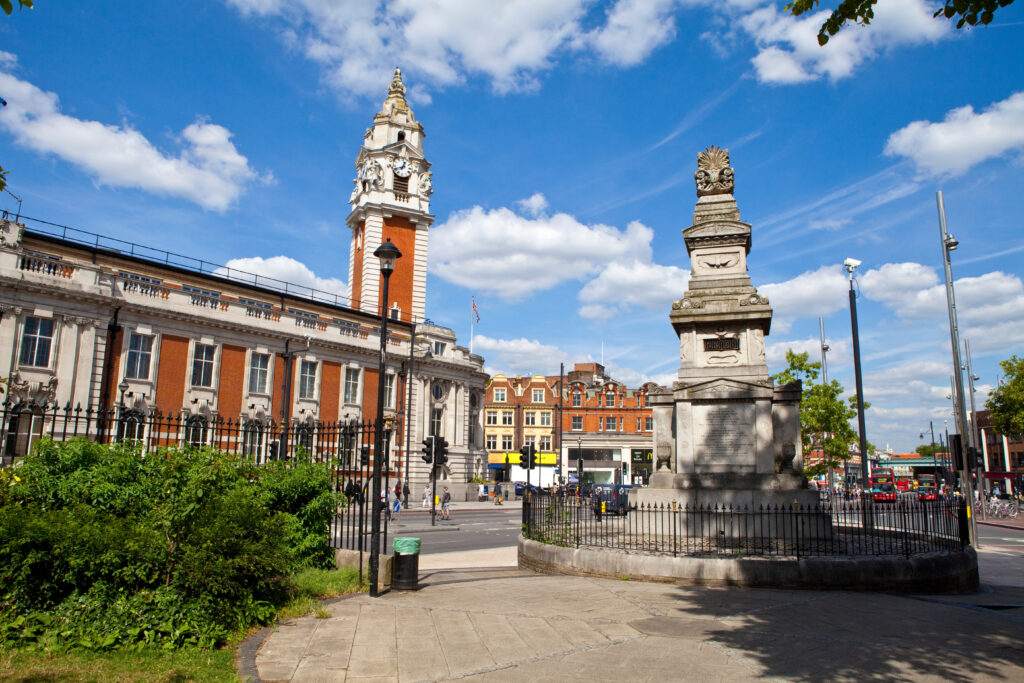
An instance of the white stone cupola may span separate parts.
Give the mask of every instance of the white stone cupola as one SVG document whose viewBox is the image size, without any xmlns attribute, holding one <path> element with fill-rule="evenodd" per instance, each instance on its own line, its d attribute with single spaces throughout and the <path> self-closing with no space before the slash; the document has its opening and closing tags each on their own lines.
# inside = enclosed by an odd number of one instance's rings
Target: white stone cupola
<svg viewBox="0 0 1024 683">
<path fill-rule="evenodd" d="M 349 295 L 354 308 L 379 315 L 383 308 L 380 300 L 381 280 L 378 260 L 372 254 L 384 241 L 390 238 L 402 254 L 391 277 L 386 309 L 392 317 L 407 321 L 422 321 L 424 316 L 428 233 L 434 218 L 430 213 L 429 201 L 433 191 L 430 165 L 423 153 L 424 132 L 405 98 L 406 90 L 400 69 L 396 68 L 385 101 L 367 131 L 355 161 L 356 175 L 349 203 L 353 206 L 347 222 L 352 232 L 350 248 Z"/>
</svg>

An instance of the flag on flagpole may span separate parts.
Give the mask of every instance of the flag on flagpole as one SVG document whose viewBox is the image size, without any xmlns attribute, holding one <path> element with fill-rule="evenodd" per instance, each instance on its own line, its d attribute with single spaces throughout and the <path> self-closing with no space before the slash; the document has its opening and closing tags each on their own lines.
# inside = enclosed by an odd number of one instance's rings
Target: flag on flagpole
<svg viewBox="0 0 1024 683">
<path fill-rule="evenodd" d="M 476 322 L 480 322 L 479 312 L 475 303 L 475 297 L 473 297 L 472 299 L 471 297 L 472 305 L 472 310 L 476 317 Z"/>
</svg>

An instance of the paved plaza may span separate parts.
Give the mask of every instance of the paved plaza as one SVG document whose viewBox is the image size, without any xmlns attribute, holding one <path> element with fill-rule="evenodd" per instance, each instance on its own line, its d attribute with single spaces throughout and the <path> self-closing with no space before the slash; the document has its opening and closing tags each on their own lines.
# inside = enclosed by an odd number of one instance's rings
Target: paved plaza
<svg viewBox="0 0 1024 683">
<path fill-rule="evenodd" d="M 362 594 L 328 604 L 329 618 L 306 617 L 285 622 L 254 637 L 241 649 L 239 673 L 266 681 L 425 681 L 459 679 L 498 681 L 603 681 L 744 680 L 758 678 L 852 680 L 879 679 L 1024 681 L 1024 557 L 1018 550 L 982 549 L 980 558 L 983 591 L 971 595 L 939 596 L 759 589 L 721 589 L 578 577 L 541 575 L 507 566 L 515 562 L 514 548 L 421 557 L 420 591 L 391 592 L 375 600 Z"/>
</svg>

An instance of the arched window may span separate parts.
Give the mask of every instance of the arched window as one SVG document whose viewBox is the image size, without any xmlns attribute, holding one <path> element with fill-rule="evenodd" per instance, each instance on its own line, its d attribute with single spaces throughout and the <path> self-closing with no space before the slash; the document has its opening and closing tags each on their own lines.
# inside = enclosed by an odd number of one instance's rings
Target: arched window
<svg viewBox="0 0 1024 683">
<path fill-rule="evenodd" d="M 311 426 L 303 424 L 297 427 L 295 431 L 295 444 L 297 449 L 302 449 L 303 455 L 308 456 L 312 454 L 313 450 L 313 431 Z"/>
<path fill-rule="evenodd" d="M 405 140 L 405 132 L 403 131 L 399 131 L 397 135 L 397 139 L 399 142 Z"/>
<path fill-rule="evenodd" d="M 197 415 L 193 415 L 187 418 L 185 428 L 185 444 L 198 448 L 206 443 L 207 422 L 205 418 Z"/>
<path fill-rule="evenodd" d="M 37 406 L 16 407 L 8 420 L 6 437 L 4 444 L 2 463 L 7 464 L 12 464 L 16 458 L 25 457 L 31 450 L 32 444 L 42 435 L 44 416 L 42 409 Z"/>
<path fill-rule="evenodd" d="M 136 411 L 126 411 L 121 417 L 119 421 L 117 435 L 117 440 L 134 442 L 143 440 L 144 436 L 144 425 L 142 415 Z"/>
<path fill-rule="evenodd" d="M 262 457 L 263 434 L 263 427 L 261 423 L 255 420 L 250 420 L 245 425 L 243 435 L 243 454 L 252 457 L 257 461 Z"/>
</svg>

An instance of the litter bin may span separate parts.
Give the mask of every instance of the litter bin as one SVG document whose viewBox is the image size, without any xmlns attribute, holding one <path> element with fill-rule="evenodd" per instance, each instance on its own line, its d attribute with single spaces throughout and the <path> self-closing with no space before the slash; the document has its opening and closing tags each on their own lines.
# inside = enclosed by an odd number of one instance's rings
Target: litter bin
<svg viewBox="0 0 1024 683">
<path fill-rule="evenodd" d="M 392 588 L 396 590 L 418 590 L 418 561 L 421 542 L 419 538 L 405 537 L 395 537 L 393 541 L 393 550 L 395 554 L 393 567 Z"/>
</svg>

